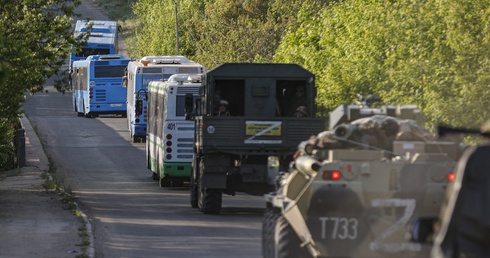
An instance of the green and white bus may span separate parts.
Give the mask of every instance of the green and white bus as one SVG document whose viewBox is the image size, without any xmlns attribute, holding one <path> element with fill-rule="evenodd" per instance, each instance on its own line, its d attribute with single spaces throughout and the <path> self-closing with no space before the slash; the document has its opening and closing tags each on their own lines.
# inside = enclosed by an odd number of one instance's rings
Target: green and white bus
<svg viewBox="0 0 490 258">
<path fill-rule="evenodd" d="M 197 99 L 201 82 L 201 78 L 202 74 L 176 74 L 171 76 L 165 81 L 153 81 L 148 84 L 148 114 L 146 148 L 147 167 L 152 173 L 152 178 L 159 181 L 160 187 L 179 186 L 183 186 L 184 182 L 189 181 L 192 169 L 192 165 L 194 141 L 194 121 L 185 121 L 185 104 L 186 96 L 192 95 L 193 99 Z"/>
</svg>

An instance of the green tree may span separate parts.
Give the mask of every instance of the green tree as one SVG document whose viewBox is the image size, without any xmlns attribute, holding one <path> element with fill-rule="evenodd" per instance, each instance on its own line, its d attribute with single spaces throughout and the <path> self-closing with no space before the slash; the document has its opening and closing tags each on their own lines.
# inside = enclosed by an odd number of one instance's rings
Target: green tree
<svg viewBox="0 0 490 258">
<path fill-rule="evenodd" d="M 317 13 L 306 7 L 299 12 L 300 25 L 286 37 L 276 51 L 275 62 L 297 62 L 316 73 L 319 90 L 318 102 L 330 110 L 340 104 L 349 102 L 356 98 L 356 94 L 377 94 L 387 103 L 406 103 L 417 104 L 426 114 L 429 126 L 439 122 L 460 126 L 474 126 L 482 123 L 489 111 L 485 108 L 488 104 L 488 59 L 489 53 L 488 42 L 488 1 L 429 0 L 423 1 L 402 0 L 398 1 L 372 1 L 353 0 L 332 3 Z"/>
<path fill-rule="evenodd" d="M 13 164 L 12 165 L 14 150 L 12 142 L 14 130 L 13 131 L 14 127 L 10 123 L 12 122 L 8 118 L 3 116 L 3 113 L 0 113 L 0 130 L 0 171 L 2 171 L 11 168 Z M 6 82 L 8 74 L 8 68 L 6 62 L 0 61 L 0 92 L 6 91 Z M 3 39 L 4 38 L 0 38 L 0 49 L 4 48 Z M 3 33 L 3 28 L 0 28 L 0 33 Z"/>
<path fill-rule="evenodd" d="M 139 24 L 132 37 L 128 39 L 128 49 L 132 56 L 141 57 L 147 55 L 173 55 L 177 53 L 175 39 L 175 3 L 177 3 L 179 36 L 179 53 L 204 65 L 209 69 L 219 64 L 227 62 L 272 62 L 274 53 L 282 38 L 290 29 L 295 27 L 297 14 L 304 2 L 315 3 L 320 6 L 327 1 L 311 0 L 270 0 L 266 1 L 248 0 L 214 0 L 210 1 L 198 0 L 182 0 L 178 1 L 164 0 L 153 1 L 147 0 L 142 0 L 134 5 L 133 11 L 135 15 L 135 19 Z"/>
<path fill-rule="evenodd" d="M 52 76 L 58 76 L 55 87 L 63 91 L 67 81 L 62 69 L 71 47 L 77 43 L 73 37 L 71 23 L 75 6 L 80 5 L 80 0 L 25 0 L 11 1 L 1 0 L 0 28 L 3 28 L 1 40 L 4 44 L 0 46 L 0 60 L 4 61 L 3 67 L 9 67 L 9 77 L 4 77 L 5 82 L 0 85 L 0 127 L 8 129 L 5 134 L 0 134 L 2 146 L 7 142 L 11 142 L 14 128 L 19 115 L 22 111 L 22 104 L 25 100 L 24 96 L 26 92 L 34 93 L 43 90 L 43 86 L 46 79 Z M 8 150 L 0 149 L 1 155 L 8 155 Z M 0 162 L 0 170 L 5 165 Z"/>
</svg>

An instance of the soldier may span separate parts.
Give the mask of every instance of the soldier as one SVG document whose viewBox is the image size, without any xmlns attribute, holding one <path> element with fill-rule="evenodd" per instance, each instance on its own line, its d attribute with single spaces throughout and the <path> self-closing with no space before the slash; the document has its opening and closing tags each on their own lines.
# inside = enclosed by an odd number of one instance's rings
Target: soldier
<svg viewBox="0 0 490 258">
<path fill-rule="evenodd" d="M 230 116 L 230 113 L 228 109 L 228 101 L 224 100 L 220 100 L 218 108 L 218 112 L 217 115 L 220 116 Z"/>
<path fill-rule="evenodd" d="M 291 100 L 290 111 L 288 114 L 288 116 L 296 116 L 296 111 L 297 113 L 298 108 L 302 107 L 306 108 L 308 106 L 307 103 L 307 99 L 305 87 L 301 86 L 298 86 L 297 88 L 296 86 L 294 98 Z"/>
</svg>

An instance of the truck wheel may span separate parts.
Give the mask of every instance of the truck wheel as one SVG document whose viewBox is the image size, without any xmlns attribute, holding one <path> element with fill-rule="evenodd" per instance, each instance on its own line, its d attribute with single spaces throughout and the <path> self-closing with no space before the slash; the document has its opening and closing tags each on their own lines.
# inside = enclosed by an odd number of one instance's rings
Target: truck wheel
<svg viewBox="0 0 490 258">
<path fill-rule="evenodd" d="M 279 216 L 278 212 L 273 209 L 272 207 L 268 207 L 265 212 L 262 223 L 262 254 L 264 258 L 274 258 L 274 254 L 275 252 L 274 248 L 275 242 L 274 244 L 275 227 L 277 220 Z"/>
<path fill-rule="evenodd" d="M 190 203 L 192 208 L 198 208 L 198 186 L 196 181 L 193 176 L 191 176 L 190 181 Z"/>
<path fill-rule="evenodd" d="M 285 258 L 289 257 L 306 258 L 311 258 L 311 256 L 305 249 L 301 247 L 301 243 L 297 235 L 292 228 L 288 221 L 280 214 L 277 219 L 275 224 L 275 228 L 273 237 L 274 245 L 273 251 L 274 253 L 274 258 Z"/>
<path fill-rule="evenodd" d="M 197 158 L 193 160 L 192 169 L 193 170 L 190 179 L 190 203 L 192 208 L 198 208 L 198 182 L 196 179 L 197 175 L 199 175 L 199 168 L 198 170 L 199 158 L 198 160 Z"/>
<path fill-rule="evenodd" d="M 200 167 L 200 176 L 198 186 L 198 204 L 200 211 L 206 214 L 216 214 L 220 212 L 222 204 L 222 191 L 218 189 L 211 189 L 203 187 L 202 179 L 202 175 L 204 171 L 204 162 L 201 158 Z"/>
<path fill-rule="evenodd" d="M 213 189 L 203 188 L 201 184 L 199 184 L 199 191 L 198 196 L 199 194 L 198 204 L 201 212 L 205 214 L 216 214 L 220 212 L 222 203 L 222 191 L 218 189 Z"/>
</svg>

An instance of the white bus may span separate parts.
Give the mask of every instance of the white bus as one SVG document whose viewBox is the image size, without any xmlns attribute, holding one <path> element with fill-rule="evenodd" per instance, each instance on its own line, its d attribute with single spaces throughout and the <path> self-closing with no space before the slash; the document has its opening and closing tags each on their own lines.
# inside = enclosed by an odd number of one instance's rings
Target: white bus
<svg viewBox="0 0 490 258">
<path fill-rule="evenodd" d="M 178 74 L 200 74 L 205 72 L 204 66 L 182 56 L 147 56 L 140 59 L 129 62 L 126 75 L 123 79 L 123 86 L 127 87 L 127 120 L 132 142 L 146 141 L 147 111 L 147 90 L 149 82 L 168 79 L 171 75 Z"/>
<path fill-rule="evenodd" d="M 159 181 L 160 187 L 177 186 L 181 186 L 190 179 L 192 168 L 192 164 L 194 140 L 194 121 L 185 120 L 185 104 L 186 96 L 192 95 L 194 100 L 198 97 L 202 74 L 175 74 L 165 81 L 153 81 L 148 84 L 148 114 L 146 148 L 147 167 L 152 173 L 152 178 Z"/>
</svg>

